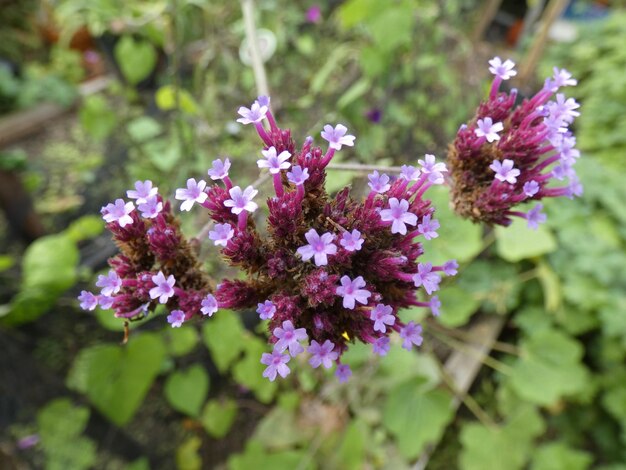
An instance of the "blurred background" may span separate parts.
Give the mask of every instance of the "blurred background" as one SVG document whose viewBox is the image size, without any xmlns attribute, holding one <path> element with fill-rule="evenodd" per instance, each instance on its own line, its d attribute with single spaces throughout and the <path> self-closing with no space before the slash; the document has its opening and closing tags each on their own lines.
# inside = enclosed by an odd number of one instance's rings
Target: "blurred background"
<svg viewBox="0 0 626 470">
<path fill-rule="evenodd" d="M 0 0 L 0 469 L 336 469 L 626 469 L 626 183 L 626 1 L 381 0 Z M 82 312 L 75 298 L 82 289 L 90 289 L 115 250 L 98 211 L 138 180 L 152 179 L 163 194 L 172 194 L 188 177 L 203 178 L 213 158 L 230 156 L 235 178 L 245 185 L 257 178 L 260 145 L 253 131 L 236 124 L 236 110 L 268 90 L 280 127 L 290 127 L 297 141 L 319 133 L 325 123 L 343 122 L 357 138 L 355 148 L 340 153 L 341 163 L 380 165 L 414 164 L 427 152 L 443 159 L 459 125 L 468 120 L 489 88 L 488 60 L 496 55 L 516 61 L 519 74 L 510 84 L 526 96 L 533 94 L 556 65 L 573 73 L 580 86 L 566 90 L 582 104 L 575 131 L 583 155 L 577 168 L 585 189 L 583 198 L 546 203 L 549 222 L 534 233 L 517 224 L 505 229 L 486 229 L 453 216 L 445 189 L 431 193 L 441 225 L 440 237 L 425 243 L 431 261 L 455 258 L 461 263 L 460 275 L 441 290 L 442 314 L 435 322 L 416 309 L 402 316 L 424 322 L 425 340 L 418 354 L 393 347 L 387 357 L 374 359 L 368 348 L 355 345 L 344 358 L 355 373 L 346 385 L 326 373 L 301 366 L 279 384 L 262 379 L 261 353 L 267 350 L 264 328 L 253 321 L 256 316 L 223 311 L 210 320 L 170 329 L 161 313 L 131 327 L 129 342 L 123 346 L 123 323 L 108 311 Z M 331 170 L 326 186 L 333 192 L 348 184 L 360 192 L 368 172 Z M 206 269 L 217 279 L 237 274 L 224 269 L 211 246 L 204 250 Z M 207 221 L 200 210 L 183 216 L 183 230 L 191 236 Z"/>
</svg>

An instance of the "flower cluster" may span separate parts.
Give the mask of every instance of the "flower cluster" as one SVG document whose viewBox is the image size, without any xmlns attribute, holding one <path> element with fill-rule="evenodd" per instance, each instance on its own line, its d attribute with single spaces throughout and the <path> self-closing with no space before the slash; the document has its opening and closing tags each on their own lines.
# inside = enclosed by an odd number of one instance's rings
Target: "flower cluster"
<svg viewBox="0 0 626 470">
<path fill-rule="evenodd" d="M 479 106 L 473 120 L 461 126 L 449 150 L 448 161 L 452 186 L 452 203 L 457 213 L 463 217 L 492 224 L 509 225 L 513 216 L 525 218 L 530 228 L 535 228 L 546 219 L 541 202 L 526 212 L 511 209 L 523 202 L 538 201 L 546 197 L 566 196 L 571 198 L 582 195 L 582 187 L 573 167 L 580 154 L 575 147 L 576 140 L 569 128 L 578 115 L 579 104 L 572 98 L 566 98 L 559 90 L 565 86 L 573 86 L 577 83 L 566 70 L 554 69 L 554 75 L 546 80 L 542 89 L 533 96 L 517 105 L 517 91 L 505 92 L 499 90 L 502 82 L 516 75 L 513 62 L 496 57 L 489 61 L 490 71 L 494 76 L 488 99 Z"/>
<path fill-rule="evenodd" d="M 140 319 L 156 308 L 158 304 L 164 304 L 171 313 L 166 319 L 175 328 L 196 314 L 211 315 L 217 310 L 217 302 L 211 293 L 213 289 L 207 276 L 201 271 L 199 263 L 191 245 L 180 232 L 178 221 L 172 213 L 170 203 L 164 200 L 150 181 L 137 181 L 134 190 L 127 191 L 128 203 L 121 198 L 102 208 L 102 215 L 121 253 L 109 260 L 111 270 L 105 275 L 98 276 L 96 286 L 101 288 L 99 295 L 83 290 L 79 297 L 81 307 L 86 310 L 94 310 L 98 305 L 103 309 L 114 309 L 116 317 L 132 320 Z M 191 193 L 185 193 L 187 203 Z M 203 199 L 199 194 L 194 193 L 196 198 Z M 206 193 L 200 191 L 206 200 Z"/>
</svg>

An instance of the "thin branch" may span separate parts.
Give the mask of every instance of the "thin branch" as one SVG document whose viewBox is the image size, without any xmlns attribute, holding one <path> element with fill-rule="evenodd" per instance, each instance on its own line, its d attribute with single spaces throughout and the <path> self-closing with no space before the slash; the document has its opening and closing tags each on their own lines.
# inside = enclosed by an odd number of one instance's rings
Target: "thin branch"
<svg viewBox="0 0 626 470">
<path fill-rule="evenodd" d="M 380 166 L 376 165 L 354 164 L 331 163 L 326 167 L 331 170 L 348 171 L 357 171 L 364 172 L 379 171 L 395 173 L 401 173 L 401 167 L 395 166 Z"/>
<path fill-rule="evenodd" d="M 257 89 L 259 95 L 269 96 L 269 89 L 264 65 L 259 46 L 254 17 L 254 4 L 253 0 L 242 0 L 241 2 L 246 38 Z"/>
</svg>

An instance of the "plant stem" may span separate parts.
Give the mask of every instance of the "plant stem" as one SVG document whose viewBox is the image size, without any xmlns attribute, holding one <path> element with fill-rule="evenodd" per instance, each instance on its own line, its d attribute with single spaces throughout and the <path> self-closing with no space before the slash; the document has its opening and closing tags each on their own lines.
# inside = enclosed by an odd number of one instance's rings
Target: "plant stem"
<svg viewBox="0 0 626 470">
<path fill-rule="evenodd" d="M 253 0 L 241 0 L 243 17 L 247 42 L 258 94 L 261 95 L 269 96 L 269 91 L 266 73 L 260 52 L 254 17 L 254 4 Z"/>
</svg>

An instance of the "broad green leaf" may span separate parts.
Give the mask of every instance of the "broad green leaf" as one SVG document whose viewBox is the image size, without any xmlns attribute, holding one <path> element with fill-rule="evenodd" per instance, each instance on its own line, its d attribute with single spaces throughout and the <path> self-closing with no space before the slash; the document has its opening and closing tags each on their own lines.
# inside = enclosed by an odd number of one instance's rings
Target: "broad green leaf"
<svg viewBox="0 0 626 470">
<path fill-rule="evenodd" d="M 269 403 L 274 396 L 277 389 L 277 382 L 271 382 L 266 378 L 262 376 L 263 371 L 267 367 L 260 362 L 263 352 L 268 352 L 268 347 L 266 343 L 258 338 L 254 337 L 242 335 L 236 340 L 244 345 L 244 358 L 235 364 L 233 368 L 233 376 L 237 382 L 253 391 L 257 399 L 264 403 Z"/>
<path fill-rule="evenodd" d="M 238 407 L 236 401 L 229 399 L 222 399 L 218 400 L 209 400 L 204 408 L 201 418 L 201 422 L 206 432 L 215 438 L 219 439 L 225 436 L 231 428 L 238 414 Z"/>
<path fill-rule="evenodd" d="M 420 455 L 426 445 L 430 443 L 436 443 L 441 437 L 447 425 L 454 415 L 451 407 L 452 399 L 449 393 L 436 389 L 425 392 L 422 391 L 423 381 L 414 379 L 396 386 L 389 394 L 383 408 L 383 425 L 394 437 L 401 453 L 405 458 L 412 459 Z"/>
<path fill-rule="evenodd" d="M 156 93 L 155 100 L 158 107 L 163 110 L 171 110 L 177 107 L 176 88 L 170 84 L 159 88 Z M 181 110 L 188 114 L 196 114 L 198 110 L 195 100 L 187 90 L 179 89 L 178 92 L 178 104 Z"/>
<path fill-rule="evenodd" d="M 80 122 L 87 132 L 96 140 L 103 140 L 111 134 L 117 125 L 119 119 L 117 114 L 111 108 L 103 95 L 95 94 L 84 98 L 79 113 Z"/>
<path fill-rule="evenodd" d="M 533 456 L 531 470 L 584 470 L 588 469 L 593 461 L 592 455 L 587 452 L 572 448 L 563 442 L 551 442 L 541 446 L 533 452 Z"/>
<path fill-rule="evenodd" d="M 202 333 L 204 342 L 211 354 L 212 359 L 220 372 L 224 373 L 230 366 L 241 354 L 245 346 L 243 341 L 244 331 L 240 321 L 236 314 L 228 310 L 221 310 L 209 320 L 204 323 Z"/>
<path fill-rule="evenodd" d="M 73 221 L 65 231 L 66 236 L 75 243 L 96 237 L 102 233 L 104 229 L 104 223 L 101 217 L 93 215 L 85 215 L 74 221 Z"/>
<path fill-rule="evenodd" d="M 193 436 L 182 443 L 176 450 L 176 464 L 177 470 L 201 470 L 202 466 L 202 459 L 199 452 L 203 441 L 198 436 Z"/>
<path fill-rule="evenodd" d="M 497 226 L 495 229 L 496 239 L 496 249 L 499 256 L 503 259 L 510 262 L 517 262 L 524 259 L 540 256 L 555 251 L 557 244 L 555 239 L 551 231 L 543 225 L 539 226 L 537 230 L 533 230 L 528 228 L 525 221 L 517 218 L 510 226 L 506 227 Z"/>
<path fill-rule="evenodd" d="M 290 470 L 294 469 L 311 470 L 315 469 L 314 463 L 310 460 L 309 455 L 306 449 L 300 450 L 288 450 L 277 452 L 272 452 L 264 449 L 261 443 L 255 439 L 251 439 L 247 441 L 245 449 L 242 453 L 232 455 L 229 457 L 227 467 L 231 470 L 265 469 L 280 470 Z"/>
<path fill-rule="evenodd" d="M 376 16 L 371 18 L 369 22 L 369 30 L 376 45 L 382 53 L 391 53 L 400 46 L 409 44 L 413 41 L 412 34 L 415 23 L 415 13 L 412 6 L 406 2 L 398 4 L 393 8 L 388 8 Z M 393 25 L 392 29 L 388 25 Z"/>
<path fill-rule="evenodd" d="M 522 352 L 520 357 L 513 366 L 513 371 L 509 379 L 511 386 L 519 396 L 533 403 L 546 406 L 553 405 L 561 397 L 574 395 L 585 390 L 589 377 L 588 371 L 581 363 L 583 349 L 580 343 L 557 330 L 551 329 L 544 329 L 533 333 L 531 337 L 524 340 L 521 345 Z"/>
<path fill-rule="evenodd" d="M 376 16 L 385 10 L 385 4 L 377 0 L 350 0 L 343 3 L 338 10 L 338 17 L 343 28 L 350 28 L 360 23 Z"/>
<path fill-rule="evenodd" d="M 176 357 L 184 356 L 194 350 L 194 349 L 198 343 L 199 339 L 198 331 L 192 327 L 188 327 L 186 328 L 169 328 L 163 331 L 163 339 L 170 355 Z"/>
<path fill-rule="evenodd" d="M 60 293 L 72 286 L 76 280 L 76 268 L 79 256 L 78 250 L 72 240 L 64 234 L 57 234 L 40 238 L 31 244 L 25 253 L 22 264 L 23 272 L 23 289 L 36 288 L 46 288 L 56 293 Z"/>
<path fill-rule="evenodd" d="M 165 384 L 164 392 L 167 399 L 174 409 L 191 416 L 197 417 L 206 398 L 209 387 L 209 378 L 204 368 L 199 364 L 194 364 L 186 370 L 173 372 L 168 378 Z"/>
<path fill-rule="evenodd" d="M 500 261 L 495 260 L 488 262 L 484 260 L 477 260 L 464 269 L 458 280 L 458 285 L 481 301 L 483 310 L 500 314 L 506 313 L 518 306 L 520 300 L 521 284 L 518 278 L 518 266 Z"/>
<path fill-rule="evenodd" d="M 439 293 L 439 298 L 442 304 L 440 317 L 437 320 L 442 324 L 449 327 L 455 327 L 465 325 L 474 312 L 479 308 L 481 302 L 475 295 L 468 291 L 457 285 L 443 287 Z"/>
<path fill-rule="evenodd" d="M 124 425 L 132 418 L 159 372 L 165 356 L 165 348 L 159 335 L 149 333 L 142 333 L 132 337 L 128 344 L 124 346 L 106 344 L 85 348 L 78 354 L 68 377 L 68 387 L 85 394 L 96 408 L 117 425 Z"/>
<path fill-rule="evenodd" d="M 116 43 L 114 51 L 114 55 L 124 77 L 132 85 L 136 85 L 150 75 L 154 69 L 157 61 L 157 53 L 153 45 L 147 41 L 140 39 L 136 39 L 129 35 L 125 35 Z"/>
<path fill-rule="evenodd" d="M 349 423 L 343 434 L 343 438 L 338 448 L 333 455 L 333 461 L 335 468 L 360 470 L 364 467 L 366 454 L 369 445 L 368 434 L 368 427 L 362 420 L 356 419 Z"/>
<path fill-rule="evenodd" d="M 154 138 L 162 133 L 162 126 L 153 118 L 146 116 L 142 116 L 132 120 L 127 124 L 126 129 L 133 141 L 140 143 Z"/>
</svg>

